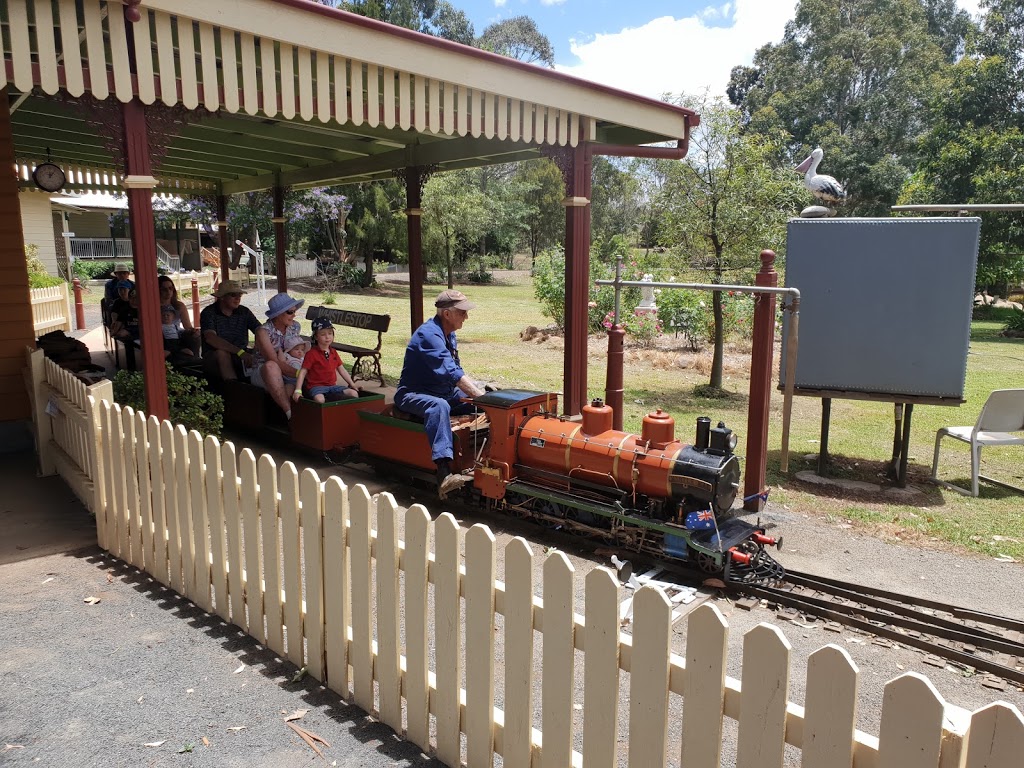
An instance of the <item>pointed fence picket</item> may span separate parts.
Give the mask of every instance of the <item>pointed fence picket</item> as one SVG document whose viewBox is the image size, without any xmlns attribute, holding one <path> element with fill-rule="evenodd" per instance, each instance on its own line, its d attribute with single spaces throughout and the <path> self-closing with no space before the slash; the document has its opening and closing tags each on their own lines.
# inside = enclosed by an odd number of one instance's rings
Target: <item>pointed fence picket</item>
<svg viewBox="0 0 1024 768">
<path fill-rule="evenodd" d="M 688 614 L 686 658 L 670 653 L 671 606 L 659 589 L 647 585 L 634 595 L 632 634 L 621 633 L 618 612 L 620 588 L 610 571 L 598 568 L 586 576 L 582 616 L 575 612 L 574 567 L 557 551 L 544 559 L 541 597 L 535 595 L 533 553 L 523 539 L 506 544 L 504 582 L 497 579 L 495 538 L 485 526 L 475 525 L 465 536 L 450 513 L 431 521 L 426 509 L 415 505 L 405 514 L 403 543 L 395 499 L 304 470 L 222 443 L 94 397 L 93 389 L 33 360 L 33 397 L 57 397 L 57 411 L 86 413 L 74 428 L 51 422 L 49 441 L 63 440 L 65 460 L 90 483 L 70 486 L 94 504 L 100 546 L 239 627 L 395 729 L 422 747 L 450 765 L 492 766 L 497 755 L 513 766 L 659 766 L 679 758 L 687 768 L 711 768 L 720 764 L 724 717 L 738 721 L 737 766 L 781 766 L 786 743 L 801 749 L 804 768 L 1011 768 L 1024 752 L 1024 719 L 1014 707 L 1000 702 L 969 713 L 946 704 L 926 679 L 911 672 L 886 684 L 879 738 L 855 730 L 858 670 L 844 650 L 830 645 L 810 655 L 804 708 L 788 702 L 789 644 L 778 628 L 762 624 L 745 634 L 742 683 L 725 676 L 728 628 L 718 608 L 706 604 Z M 669 738 L 674 696 L 685 699 L 679 745 Z M 502 709 L 495 707 L 496 669 L 503 665 Z M 534 701 L 534 668 L 542 668 L 539 702 Z M 582 675 L 583 700 L 574 700 L 578 674 Z M 534 653 L 537 632 L 543 636 L 541 659 Z M 533 728 L 538 703 L 541 731 Z"/>
</svg>

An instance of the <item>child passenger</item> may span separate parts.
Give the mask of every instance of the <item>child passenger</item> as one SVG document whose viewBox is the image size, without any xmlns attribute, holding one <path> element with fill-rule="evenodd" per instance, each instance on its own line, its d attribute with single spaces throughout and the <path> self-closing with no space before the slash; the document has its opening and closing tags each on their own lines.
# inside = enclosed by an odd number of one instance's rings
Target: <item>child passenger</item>
<svg viewBox="0 0 1024 768">
<path fill-rule="evenodd" d="M 301 369 L 305 354 L 310 350 L 310 345 L 303 337 L 296 335 L 290 335 L 285 338 L 283 346 L 285 361 L 289 366 L 297 371 Z M 286 380 L 290 383 L 295 383 L 297 379 L 285 376 Z"/>
<path fill-rule="evenodd" d="M 305 354 L 298 373 L 296 387 L 293 398 L 296 402 L 302 397 L 304 384 L 306 396 L 319 403 L 324 403 L 327 399 L 336 400 L 359 397 L 351 377 L 344 367 L 339 354 L 331 346 L 334 340 L 334 327 L 327 318 L 320 317 L 315 319 L 312 324 L 314 346 Z"/>
<path fill-rule="evenodd" d="M 179 314 L 176 308 L 170 305 L 163 305 L 161 309 L 162 330 L 165 353 L 165 358 L 170 359 L 173 364 L 179 364 L 184 360 L 194 358 L 194 352 L 182 343 L 183 327 L 181 323 Z"/>
</svg>

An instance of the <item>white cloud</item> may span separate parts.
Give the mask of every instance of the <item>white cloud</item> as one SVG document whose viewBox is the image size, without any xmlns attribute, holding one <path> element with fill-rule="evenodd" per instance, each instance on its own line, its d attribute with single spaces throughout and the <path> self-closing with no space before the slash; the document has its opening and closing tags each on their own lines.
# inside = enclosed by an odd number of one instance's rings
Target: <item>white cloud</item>
<svg viewBox="0 0 1024 768">
<path fill-rule="evenodd" d="M 732 67 L 751 63 L 757 47 L 781 40 L 785 25 L 794 15 L 796 0 L 735 0 L 718 6 L 709 6 L 696 15 L 678 19 L 668 16 L 651 20 L 638 28 L 627 28 L 615 34 L 600 34 L 584 42 L 570 40 L 570 50 L 581 62 L 572 66 L 559 65 L 556 69 L 585 79 L 656 98 L 667 92 L 697 94 L 708 88 L 712 94 L 724 95 Z M 957 0 L 958 6 L 972 13 L 977 13 L 978 0 Z"/>
<path fill-rule="evenodd" d="M 505 6 L 507 2 L 507 0 L 493 0 L 493 3 L 496 8 L 501 8 Z"/>
<path fill-rule="evenodd" d="M 559 5 L 563 4 L 567 0 L 541 0 L 541 4 L 545 6 L 552 6 Z"/>
</svg>

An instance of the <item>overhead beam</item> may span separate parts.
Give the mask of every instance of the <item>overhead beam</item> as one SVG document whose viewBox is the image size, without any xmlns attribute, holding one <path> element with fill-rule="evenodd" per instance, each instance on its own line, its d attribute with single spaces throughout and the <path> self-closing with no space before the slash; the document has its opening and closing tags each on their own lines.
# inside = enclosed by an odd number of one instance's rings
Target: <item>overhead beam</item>
<svg viewBox="0 0 1024 768">
<path fill-rule="evenodd" d="M 340 183 L 353 177 L 364 176 L 411 166 L 427 166 L 470 161 L 465 167 L 502 163 L 505 156 L 518 156 L 525 151 L 522 144 L 494 139 L 479 139 L 467 137 L 448 141 L 414 146 L 361 159 L 316 166 L 280 174 L 280 183 L 286 186 L 298 186 L 320 184 Z M 274 180 L 258 177 L 224 183 L 225 194 L 234 194 L 272 187 Z"/>
</svg>

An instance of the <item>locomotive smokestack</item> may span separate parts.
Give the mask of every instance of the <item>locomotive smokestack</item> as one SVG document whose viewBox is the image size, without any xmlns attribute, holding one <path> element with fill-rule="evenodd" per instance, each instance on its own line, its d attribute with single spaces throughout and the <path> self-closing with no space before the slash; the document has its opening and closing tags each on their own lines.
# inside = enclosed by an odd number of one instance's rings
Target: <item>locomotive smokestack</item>
<svg viewBox="0 0 1024 768">
<path fill-rule="evenodd" d="M 699 451 L 705 451 L 709 447 L 710 441 L 711 420 L 707 417 L 698 417 L 696 425 L 696 436 L 694 448 Z"/>
</svg>

